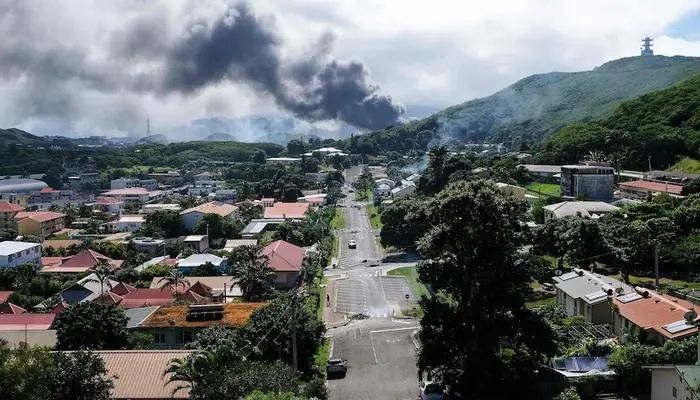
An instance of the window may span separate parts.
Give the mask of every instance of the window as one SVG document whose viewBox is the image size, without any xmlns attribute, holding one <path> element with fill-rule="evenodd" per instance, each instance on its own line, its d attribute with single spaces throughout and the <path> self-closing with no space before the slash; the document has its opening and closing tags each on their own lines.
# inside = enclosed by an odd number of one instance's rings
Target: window
<svg viewBox="0 0 700 400">
<path fill-rule="evenodd" d="M 673 398 L 677 398 L 677 389 L 674 385 L 672 388 L 672 396 Z"/>
<path fill-rule="evenodd" d="M 163 333 L 154 333 L 153 336 L 153 343 L 156 344 L 164 344 L 166 343 L 165 334 Z"/>
<path fill-rule="evenodd" d="M 190 331 L 179 331 L 176 336 L 176 343 L 179 344 L 184 344 L 188 343 L 192 341 L 192 332 Z"/>
</svg>

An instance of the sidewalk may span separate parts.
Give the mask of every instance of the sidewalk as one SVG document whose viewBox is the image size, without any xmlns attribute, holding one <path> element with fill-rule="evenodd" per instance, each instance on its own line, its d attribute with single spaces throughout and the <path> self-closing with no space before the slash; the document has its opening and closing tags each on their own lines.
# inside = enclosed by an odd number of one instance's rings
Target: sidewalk
<svg viewBox="0 0 700 400">
<path fill-rule="evenodd" d="M 335 312 L 336 300 L 336 294 L 335 287 L 337 279 L 328 279 L 326 289 L 326 293 L 330 298 L 330 305 L 326 307 L 326 299 L 322 299 L 323 315 L 323 320 L 327 329 L 330 329 L 346 325 L 351 321 L 347 318 L 346 314 Z"/>
</svg>

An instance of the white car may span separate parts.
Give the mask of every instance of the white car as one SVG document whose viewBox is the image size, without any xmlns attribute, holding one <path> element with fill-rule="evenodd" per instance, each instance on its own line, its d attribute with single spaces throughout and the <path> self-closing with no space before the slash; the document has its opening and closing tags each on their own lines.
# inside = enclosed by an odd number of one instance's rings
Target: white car
<svg viewBox="0 0 700 400">
<path fill-rule="evenodd" d="M 444 387 L 440 384 L 436 382 L 428 381 L 422 381 L 420 384 L 420 400 L 444 400 Z"/>
<path fill-rule="evenodd" d="M 348 248 L 353 249 L 355 249 L 357 246 L 357 242 L 354 240 L 350 240 L 348 243 Z"/>
</svg>

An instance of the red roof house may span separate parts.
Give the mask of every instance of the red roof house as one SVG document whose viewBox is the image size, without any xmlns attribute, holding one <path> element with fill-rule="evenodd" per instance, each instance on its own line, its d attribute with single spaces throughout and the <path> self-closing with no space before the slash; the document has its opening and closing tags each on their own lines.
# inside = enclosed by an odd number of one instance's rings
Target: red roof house
<svg viewBox="0 0 700 400">
<path fill-rule="evenodd" d="M 7 302 L 13 291 L 0 291 L 0 303 L 2 303 Z"/>
<path fill-rule="evenodd" d="M 262 254 L 267 257 L 269 266 L 275 271 L 277 276 L 275 282 L 275 286 L 289 288 L 294 286 L 302 267 L 304 258 L 306 253 L 304 249 L 282 240 L 279 240 L 271 243 L 263 249 Z"/>
<path fill-rule="evenodd" d="M 306 218 L 306 214 L 310 207 L 310 203 L 289 203 L 277 202 L 273 206 L 265 208 L 264 213 L 264 219 L 296 219 L 298 220 Z"/>
<path fill-rule="evenodd" d="M 0 213 L 16 213 L 22 211 L 24 211 L 24 207 L 17 204 L 11 203 L 7 201 L 0 201 Z"/>
<path fill-rule="evenodd" d="M 22 314 L 27 312 L 27 310 L 14 304 L 10 302 L 4 302 L 0 304 L 0 314 Z"/>
<path fill-rule="evenodd" d="M 85 249 L 71 257 L 42 257 L 42 263 L 43 267 L 41 272 L 52 273 L 82 273 L 87 272 L 102 262 L 106 262 L 114 269 L 120 269 L 124 260 L 114 260 L 95 251 L 90 249 Z"/>
<path fill-rule="evenodd" d="M 46 330 L 50 329 L 57 314 L 21 313 L 23 314 L 0 314 L 0 331 L 19 330 Z"/>
</svg>

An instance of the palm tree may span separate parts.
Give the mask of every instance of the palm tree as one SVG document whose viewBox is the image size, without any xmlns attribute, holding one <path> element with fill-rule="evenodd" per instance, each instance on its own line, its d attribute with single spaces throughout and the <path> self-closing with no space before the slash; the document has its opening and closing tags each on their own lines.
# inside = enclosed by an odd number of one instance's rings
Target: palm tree
<svg viewBox="0 0 700 400">
<path fill-rule="evenodd" d="M 116 279 L 112 272 L 112 268 L 109 263 L 105 260 L 101 260 L 91 269 L 92 273 L 95 277 L 93 278 L 86 279 L 86 282 L 92 282 L 100 284 L 100 298 L 104 297 L 104 289 L 106 285 L 110 289 L 112 289 L 112 281 Z"/>
<path fill-rule="evenodd" d="M 612 129 L 607 132 L 605 136 L 605 144 L 613 148 L 612 157 L 612 163 L 617 173 L 618 183 L 619 181 L 621 168 L 624 158 L 624 154 L 626 147 L 629 143 L 631 136 L 629 131 Z"/>
<path fill-rule="evenodd" d="M 172 359 L 164 372 L 163 377 L 167 376 L 167 383 L 180 382 L 173 390 L 173 395 L 181 390 L 191 388 L 193 390 L 196 384 L 209 374 L 229 368 L 241 360 L 241 357 L 235 352 L 231 346 L 225 344 L 217 347 L 212 350 L 206 350 L 194 353 L 188 357 L 181 359 Z"/>
<path fill-rule="evenodd" d="M 167 284 L 176 294 L 179 287 L 182 286 L 183 290 L 187 287 L 190 286 L 190 282 L 185 278 L 183 273 L 178 269 L 174 268 L 165 276 L 158 280 L 158 285 L 166 283 L 160 287 L 165 287 Z"/>
<path fill-rule="evenodd" d="M 231 275 L 240 288 L 244 298 L 249 301 L 257 297 L 273 285 L 276 276 L 274 270 L 268 265 L 268 258 L 261 253 L 262 247 L 258 245 L 252 246 L 240 246 L 231 255 L 229 259 L 231 263 Z"/>
</svg>

